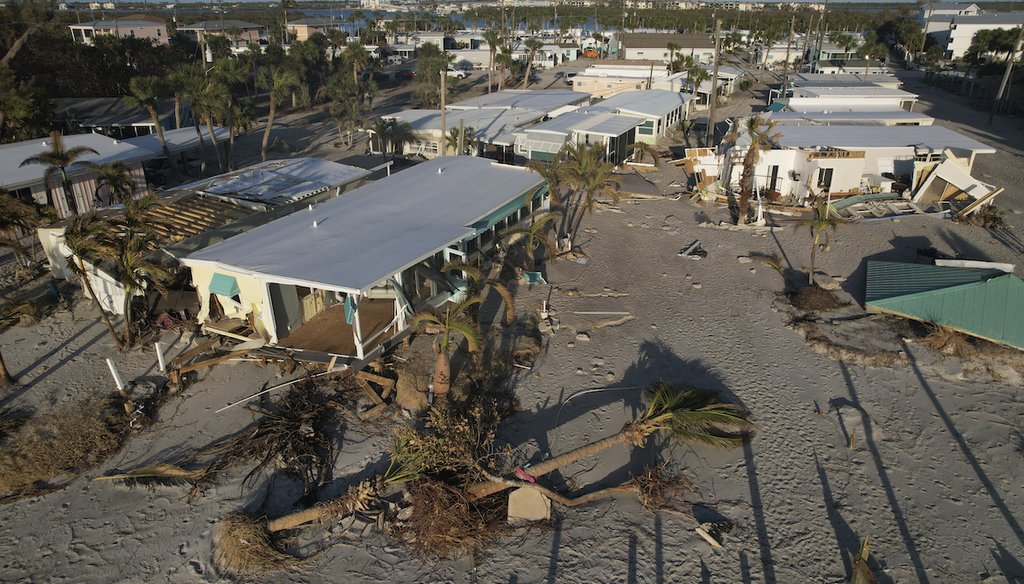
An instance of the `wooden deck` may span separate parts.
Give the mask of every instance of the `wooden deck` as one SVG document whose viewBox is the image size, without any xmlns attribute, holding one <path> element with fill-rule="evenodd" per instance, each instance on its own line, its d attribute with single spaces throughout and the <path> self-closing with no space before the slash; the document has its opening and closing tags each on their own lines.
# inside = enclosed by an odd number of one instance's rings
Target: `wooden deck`
<svg viewBox="0 0 1024 584">
<path fill-rule="evenodd" d="M 294 348 L 346 356 L 356 356 L 356 350 L 352 326 L 345 322 L 344 305 L 340 303 L 323 310 L 309 321 L 290 332 L 286 337 L 279 339 L 279 345 Z M 390 324 L 394 317 L 394 299 L 365 299 L 359 304 L 358 315 L 364 341 L 371 338 Z M 385 334 L 364 345 L 366 351 L 387 340 L 390 335 Z"/>
</svg>

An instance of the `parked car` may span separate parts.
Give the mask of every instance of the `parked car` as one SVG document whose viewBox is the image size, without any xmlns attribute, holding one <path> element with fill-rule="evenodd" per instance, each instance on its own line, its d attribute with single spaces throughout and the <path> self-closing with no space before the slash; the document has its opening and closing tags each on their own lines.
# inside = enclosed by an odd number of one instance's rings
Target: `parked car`
<svg viewBox="0 0 1024 584">
<path fill-rule="evenodd" d="M 573 78 L 578 75 L 578 72 L 565 72 L 563 76 L 565 84 L 571 86 L 573 85 Z"/>
<path fill-rule="evenodd" d="M 396 79 L 401 80 L 411 80 L 415 79 L 416 75 L 416 71 L 413 69 L 402 69 L 397 71 L 395 75 Z"/>
<path fill-rule="evenodd" d="M 466 70 L 453 67 L 449 67 L 446 74 L 450 77 L 454 77 L 460 80 L 466 78 L 470 73 Z"/>
</svg>

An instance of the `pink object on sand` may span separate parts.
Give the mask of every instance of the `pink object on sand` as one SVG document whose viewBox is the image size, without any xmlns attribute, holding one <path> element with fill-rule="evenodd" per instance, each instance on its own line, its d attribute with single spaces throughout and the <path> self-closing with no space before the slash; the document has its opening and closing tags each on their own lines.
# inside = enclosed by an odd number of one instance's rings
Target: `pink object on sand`
<svg viewBox="0 0 1024 584">
<path fill-rule="evenodd" d="M 527 481 L 531 483 L 535 483 L 536 479 L 525 471 L 520 467 L 516 467 L 514 470 L 515 474 L 521 479 Z"/>
</svg>

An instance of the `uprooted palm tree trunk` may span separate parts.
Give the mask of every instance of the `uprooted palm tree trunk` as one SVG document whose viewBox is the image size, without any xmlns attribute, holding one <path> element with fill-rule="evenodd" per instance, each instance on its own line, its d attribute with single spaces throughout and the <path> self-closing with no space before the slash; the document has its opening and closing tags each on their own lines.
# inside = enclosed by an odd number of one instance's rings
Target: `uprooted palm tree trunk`
<svg viewBox="0 0 1024 584">
<path fill-rule="evenodd" d="M 747 412 L 733 404 L 721 403 L 715 394 L 682 386 L 659 383 L 651 387 L 648 393 L 648 406 L 638 419 L 627 423 L 619 433 L 529 467 L 529 474 L 533 477 L 539 477 L 620 444 L 642 447 L 650 435 L 659 432 L 667 432 L 674 440 L 716 447 L 726 448 L 740 445 L 752 436 L 754 427 Z M 513 486 L 507 483 L 488 480 L 468 486 L 468 493 L 475 498 L 482 498 L 502 491 Z"/>
</svg>

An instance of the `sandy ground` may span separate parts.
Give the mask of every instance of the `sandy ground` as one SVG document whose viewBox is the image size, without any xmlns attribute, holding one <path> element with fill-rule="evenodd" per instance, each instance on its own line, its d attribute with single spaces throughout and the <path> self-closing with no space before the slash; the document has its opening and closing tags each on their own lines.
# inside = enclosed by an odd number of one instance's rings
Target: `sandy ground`
<svg viewBox="0 0 1024 584">
<path fill-rule="evenodd" d="M 526 312 L 550 295 L 561 322 L 532 371 L 522 375 L 515 388 L 524 410 L 506 423 L 502 436 L 526 460 L 538 460 L 615 432 L 638 411 L 642 386 L 660 378 L 724 392 L 751 409 L 761 430 L 749 447 L 726 452 L 664 444 L 640 450 L 621 447 L 565 470 L 556 480 L 584 490 L 618 482 L 661 458 L 697 483 L 701 504 L 689 515 L 646 512 L 629 496 L 560 512 L 551 528 L 529 530 L 469 559 L 425 563 L 386 535 L 375 535 L 360 542 L 331 538 L 334 545 L 295 571 L 266 576 L 265 582 L 484 582 L 488 583 L 691 582 L 844 582 L 860 538 L 869 538 L 882 582 L 1017 582 L 1024 577 L 1024 465 L 1024 407 L 1019 384 L 979 376 L 917 344 L 904 345 L 910 363 L 883 370 L 836 362 L 811 351 L 779 310 L 780 275 L 758 264 L 741 264 L 736 257 L 753 252 L 779 253 L 787 270 L 804 270 L 809 260 L 809 235 L 790 224 L 768 236 L 698 228 L 697 218 L 725 219 L 724 210 L 697 207 L 684 200 L 629 203 L 587 217 L 583 242 L 589 262 L 551 265 L 549 278 L 558 288 L 622 294 L 582 298 L 543 286 L 518 289 L 517 304 Z M 176 487 L 151 490 L 91 482 L 91 477 L 153 461 L 174 461 L 247 423 L 251 415 L 237 407 L 217 415 L 213 410 L 276 381 L 274 372 L 243 363 L 220 365 L 161 410 L 160 419 L 104 464 L 59 493 L 0 507 L 0 580 L 14 582 L 220 582 L 209 563 L 211 539 L 218 519 L 241 508 L 281 515 L 295 499 L 281 495 L 262 507 L 265 485 L 243 491 L 239 474 L 190 506 Z M 112 388 L 103 358 L 113 357 L 126 378 L 143 380 L 157 375 L 152 351 L 117 354 L 91 309 L 80 303 L 74 314 L 62 310 L 33 328 L 13 328 L 0 335 L 7 364 L 25 385 L 0 397 L 4 405 L 51 411 L 57 404 Z M 846 277 L 845 291 L 857 300 L 863 292 L 863 259 L 871 257 L 913 260 L 916 249 L 925 247 L 1021 264 L 1021 255 L 989 232 L 927 217 L 844 226 L 817 265 L 828 273 Z M 999 154 L 979 158 L 977 170 L 1008 189 L 1000 201 L 1019 234 L 1023 210 L 1020 120 L 1002 120 L 992 129 L 949 94 L 931 92 L 923 100 L 956 120 L 947 123 L 999 146 Z M 349 425 L 335 477 L 357 476 L 379 465 L 387 443 L 387 421 Z M 693 533 L 694 519 L 735 521 L 724 550 L 713 550 Z M 619 326 L 601 328 L 579 311 L 627 312 L 636 318 Z M 679 248 L 699 238 L 710 256 L 701 262 L 677 257 Z M 311 151 L 327 148 L 337 139 L 326 132 L 313 138 Z M 568 396 L 593 387 L 611 390 L 577 397 L 561 408 Z M 189 341 L 166 335 L 172 356 Z"/>
</svg>

